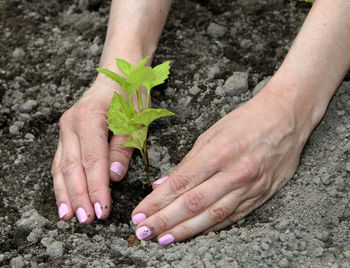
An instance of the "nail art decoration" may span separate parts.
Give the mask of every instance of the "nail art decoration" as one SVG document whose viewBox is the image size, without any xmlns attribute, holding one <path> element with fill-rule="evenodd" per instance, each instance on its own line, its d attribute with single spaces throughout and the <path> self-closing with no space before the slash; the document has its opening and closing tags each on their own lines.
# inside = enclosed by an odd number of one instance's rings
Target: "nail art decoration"
<svg viewBox="0 0 350 268">
<path fill-rule="evenodd" d="M 77 217 L 79 222 L 82 223 L 84 223 L 87 219 L 88 218 L 86 212 L 83 208 L 78 208 L 76 214 Z"/>
<path fill-rule="evenodd" d="M 144 240 L 148 238 L 152 235 L 150 229 L 145 226 L 141 226 L 143 227 L 138 228 L 136 232 L 136 235 L 139 240 Z"/>
</svg>

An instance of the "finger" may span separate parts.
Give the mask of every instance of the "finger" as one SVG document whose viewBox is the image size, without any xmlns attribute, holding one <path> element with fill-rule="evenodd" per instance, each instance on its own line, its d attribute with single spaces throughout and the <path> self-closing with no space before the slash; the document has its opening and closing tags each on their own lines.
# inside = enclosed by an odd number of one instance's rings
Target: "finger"
<svg viewBox="0 0 350 268">
<path fill-rule="evenodd" d="M 165 176 L 153 182 L 152 187 L 153 190 L 157 189 L 158 187 L 159 186 L 168 179 L 168 176 Z"/>
<path fill-rule="evenodd" d="M 128 135 L 114 135 L 111 140 L 109 146 L 109 152 L 110 164 L 109 171 L 110 169 L 110 174 L 109 174 L 112 181 L 119 181 L 124 177 L 126 173 L 132 156 L 133 150 L 132 148 L 126 147 L 121 144 L 128 139 Z"/>
<path fill-rule="evenodd" d="M 185 193 L 170 204 L 141 223 L 141 225 L 151 230 L 147 233 L 152 235 L 152 237 L 164 232 L 183 221 L 196 216 L 229 193 L 237 187 L 232 181 L 234 179 L 232 174 L 226 174 L 223 172 L 219 172 L 214 175 L 208 180 L 189 191 Z M 142 239 L 143 231 L 146 228 L 142 228 L 141 231 L 137 230 L 136 234 L 139 239 Z M 239 191 L 244 192 L 241 188 Z M 213 189 L 217 189 L 214 192 Z"/>
<path fill-rule="evenodd" d="M 188 159 L 182 164 L 181 168 L 176 169 L 170 173 L 167 180 L 160 185 L 158 191 L 154 191 L 143 200 L 135 209 L 132 214 L 132 220 L 137 215 L 143 214 L 144 217 L 152 215 L 160 210 L 175 200 L 178 196 L 194 187 L 213 175 L 221 166 L 222 157 L 212 157 L 219 155 L 217 150 L 221 150 L 220 146 L 209 149 L 211 147 L 205 147 L 197 153 L 194 157 Z M 197 151 L 197 148 L 192 149 Z M 133 223 L 138 224 L 138 221 Z"/>
<path fill-rule="evenodd" d="M 52 165 L 51 172 L 53 179 L 53 185 L 56 199 L 56 203 L 58 207 L 58 214 L 60 218 L 64 220 L 68 220 L 72 218 L 74 216 L 74 212 L 71 206 L 67 189 L 64 180 L 60 167 L 61 156 L 62 150 L 62 145 L 61 141 L 59 141 Z"/>
<path fill-rule="evenodd" d="M 246 216 L 254 210 L 263 204 L 266 200 L 270 199 L 273 194 L 273 191 L 269 191 L 267 190 L 259 195 L 257 195 L 248 197 L 244 200 L 241 203 L 234 212 L 223 221 L 214 226 L 213 226 L 203 232 L 207 233 L 211 231 L 218 231 L 230 226 L 240 220 Z"/>
<path fill-rule="evenodd" d="M 256 197 L 251 199 L 247 200 L 237 207 L 237 209 L 229 216 L 223 221 L 215 225 L 204 231 L 203 232 L 203 233 L 207 233 L 213 231 L 218 231 L 230 226 L 240 220 L 246 216 L 262 204 L 264 202 L 259 202 Z"/>
<path fill-rule="evenodd" d="M 236 191 L 232 191 L 217 202 L 212 205 L 204 211 L 196 216 L 182 222 L 175 226 L 169 230 L 163 233 L 158 236 L 158 240 L 159 244 L 163 245 L 167 245 L 176 241 L 181 241 L 191 237 L 198 234 L 219 223 L 225 220 L 228 216 L 232 214 L 239 205 L 241 201 L 241 195 Z"/>
<path fill-rule="evenodd" d="M 111 199 L 109 187 L 110 178 L 109 173 L 109 151 L 107 135 L 108 135 L 107 125 L 105 120 L 98 121 L 94 117 L 94 121 L 90 120 L 93 124 L 85 122 L 79 126 L 79 138 L 81 150 L 82 164 L 85 173 L 87 186 L 88 195 L 90 200 L 93 205 L 95 214 L 98 219 L 105 219 L 110 214 L 111 208 Z"/>
<path fill-rule="evenodd" d="M 61 161 L 60 165 L 62 174 L 67 188 L 71 205 L 80 223 L 91 223 L 93 220 L 94 212 L 88 193 L 87 184 L 85 174 L 81 162 L 80 142 L 77 135 L 68 127 L 62 127 L 60 130 L 60 136 L 62 144 L 62 150 Z"/>
</svg>

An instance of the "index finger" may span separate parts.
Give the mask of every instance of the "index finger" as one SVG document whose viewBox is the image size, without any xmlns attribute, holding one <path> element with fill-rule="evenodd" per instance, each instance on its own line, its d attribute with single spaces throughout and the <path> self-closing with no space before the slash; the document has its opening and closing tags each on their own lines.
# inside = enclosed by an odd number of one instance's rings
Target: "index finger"
<svg viewBox="0 0 350 268">
<path fill-rule="evenodd" d="M 169 174 L 168 179 L 159 186 L 140 203 L 134 210 L 132 214 L 132 219 L 135 224 L 139 224 L 144 219 L 152 215 L 165 207 L 174 201 L 178 197 L 185 192 L 186 192 L 207 179 L 217 172 L 221 165 L 222 159 L 221 157 L 212 157 L 215 156 L 219 156 L 218 151 L 222 152 L 225 149 L 218 145 L 215 149 L 205 146 L 199 149 L 195 146 L 190 153 L 193 157 L 186 157 L 179 168 L 177 168 Z M 195 156 L 191 153 L 193 149 L 196 151 Z"/>
</svg>

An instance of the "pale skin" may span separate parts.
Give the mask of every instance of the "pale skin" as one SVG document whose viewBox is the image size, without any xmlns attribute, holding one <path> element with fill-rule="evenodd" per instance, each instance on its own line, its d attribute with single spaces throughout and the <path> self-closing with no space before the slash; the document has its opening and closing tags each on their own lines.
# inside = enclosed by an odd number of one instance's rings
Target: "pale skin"
<svg viewBox="0 0 350 268">
<path fill-rule="evenodd" d="M 258 95 L 220 120 L 198 138 L 192 149 L 175 169 L 157 184 L 153 185 L 154 191 L 141 202 L 132 213 L 132 220 L 137 223 L 136 233 L 139 239 L 157 238 L 160 244 L 165 245 L 186 239 L 203 232 L 216 231 L 231 225 L 265 202 L 283 186 L 293 175 L 298 165 L 301 152 L 310 134 L 322 118 L 331 98 L 350 67 L 350 0 L 317 0 L 306 19 L 281 67 Z M 125 137 L 114 136 L 108 146 L 105 118 L 112 93 L 119 88 L 99 75 L 94 84 L 74 106 L 64 113 L 60 122 L 60 138 L 52 169 L 57 205 L 66 204 L 67 208 L 61 219 L 69 220 L 76 214 L 79 208 L 83 208 L 87 215 L 84 222 L 91 223 L 96 215 L 103 220 L 110 212 L 109 180 L 118 181 L 125 175 L 132 151 L 120 146 Z M 120 57 L 135 63 L 147 55 L 153 55 L 170 5 L 170 1 L 160 0 L 149 0 L 138 6 L 130 1 L 113 1 L 107 37 L 100 65 L 116 71 L 114 59 Z M 125 41 L 125 31 L 122 26 L 126 19 L 122 14 L 125 10 L 133 12 L 135 24 L 127 33 L 130 39 Z M 110 164 L 118 161 L 123 168 L 120 176 L 112 171 L 108 172 Z M 142 34 L 145 30 L 144 25 L 149 25 L 146 39 Z M 142 16 L 146 11 L 159 16 Z M 101 211 L 95 206 L 96 202 L 102 207 Z M 88 118 L 89 125 L 85 125 Z"/>
</svg>

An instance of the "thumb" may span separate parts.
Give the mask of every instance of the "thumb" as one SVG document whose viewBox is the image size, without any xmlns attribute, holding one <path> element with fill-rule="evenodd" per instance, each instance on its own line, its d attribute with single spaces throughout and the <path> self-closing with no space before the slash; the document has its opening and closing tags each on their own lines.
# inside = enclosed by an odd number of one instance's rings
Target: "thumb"
<svg viewBox="0 0 350 268">
<path fill-rule="evenodd" d="M 109 145 L 110 155 L 110 177 L 112 181 L 119 181 L 124 177 L 127 172 L 128 167 L 132 156 L 133 150 L 133 148 L 126 147 L 121 144 L 128 138 L 128 135 L 113 135 Z"/>
</svg>

